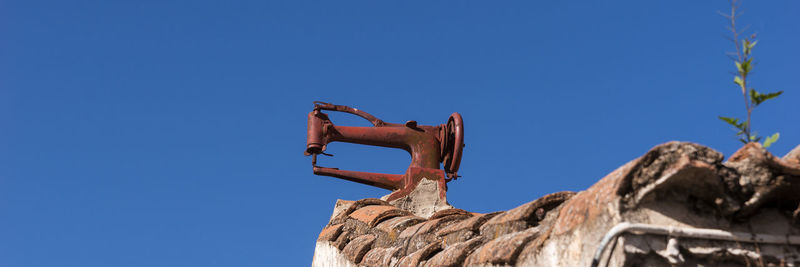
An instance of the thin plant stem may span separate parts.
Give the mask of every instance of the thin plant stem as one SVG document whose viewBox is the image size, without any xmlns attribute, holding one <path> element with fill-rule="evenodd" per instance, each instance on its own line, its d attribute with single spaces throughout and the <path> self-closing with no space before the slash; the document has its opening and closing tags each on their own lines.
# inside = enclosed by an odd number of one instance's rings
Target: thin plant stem
<svg viewBox="0 0 800 267">
<path fill-rule="evenodd" d="M 733 36 L 732 41 L 736 49 L 736 56 L 737 62 L 742 63 L 748 58 L 743 54 L 741 44 L 739 40 L 739 33 L 736 28 L 737 9 L 739 4 L 737 0 L 731 0 L 731 14 L 727 17 L 730 23 L 730 30 Z M 741 89 L 747 113 L 747 118 L 745 122 L 743 131 L 746 137 L 745 142 L 751 142 L 751 126 L 750 124 L 751 120 L 752 106 L 747 95 L 747 74 L 737 69 L 737 72 L 742 80 Z"/>
</svg>

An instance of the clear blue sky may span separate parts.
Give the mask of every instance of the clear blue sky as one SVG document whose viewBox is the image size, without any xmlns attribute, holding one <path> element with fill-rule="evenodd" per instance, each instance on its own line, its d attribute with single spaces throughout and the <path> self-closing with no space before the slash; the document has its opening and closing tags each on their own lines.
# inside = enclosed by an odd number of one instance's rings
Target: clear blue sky
<svg viewBox="0 0 800 267">
<path fill-rule="evenodd" d="M 423 124 L 443 124 L 451 112 L 461 112 L 466 124 L 466 147 L 459 180 L 450 183 L 449 200 L 454 206 L 476 212 L 507 210 L 553 191 L 585 189 L 610 171 L 661 143 L 676 139 L 700 143 L 729 155 L 739 147 L 732 129 L 716 119 L 717 115 L 743 116 L 743 103 L 729 73 L 734 67 L 723 53 L 734 48 L 724 38 L 726 21 L 715 12 L 728 10 L 727 1 L 284 1 L 0 1 L 0 266 L 308 266 L 318 232 L 326 223 L 337 198 L 352 200 L 385 195 L 387 191 L 311 173 L 310 158 L 303 156 L 307 115 L 315 99 L 357 107 L 390 122 L 416 120 Z M 771 150 L 781 156 L 800 143 L 800 87 L 797 82 L 800 40 L 800 1 L 746 1 L 741 22 L 760 34 L 752 85 L 764 91 L 785 90 L 783 96 L 755 110 L 754 127 L 764 133 L 781 132 L 782 138 Z M 319 159 L 321 165 L 357 170 L 402 173 L 410 161 L 404 151 L 333 143 L 328 151 L 336 157 Z M 349 116 L 332 117 L 340 125 L 367 125 Z"/>
</svg>

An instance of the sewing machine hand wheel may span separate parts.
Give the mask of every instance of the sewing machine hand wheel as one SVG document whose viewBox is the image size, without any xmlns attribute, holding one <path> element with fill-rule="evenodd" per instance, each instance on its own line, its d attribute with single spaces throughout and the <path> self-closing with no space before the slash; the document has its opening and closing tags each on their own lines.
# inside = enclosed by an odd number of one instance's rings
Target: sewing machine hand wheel
<svg viewBox="0 0 800 267">
<path fill-rule="evenodd" d="M 443 167 L 448 177 L 448 181 L 454 179 L 458 178 L 457 172 L 459 168 L 464 145 L 464 130 L 463 119 L 459 113 L 453 113 L 449 118 L 447 123 L 442 129 L 440 148 L 441 154 L 441 162 L 443 163 Z"/>
</svg>

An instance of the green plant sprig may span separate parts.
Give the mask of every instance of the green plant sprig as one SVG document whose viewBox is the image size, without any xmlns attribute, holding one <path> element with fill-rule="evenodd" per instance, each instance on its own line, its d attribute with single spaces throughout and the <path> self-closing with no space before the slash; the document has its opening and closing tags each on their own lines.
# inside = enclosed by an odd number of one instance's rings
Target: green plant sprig
<svg viewBox="0 0 800 267">
<path fill-rule="evenodd" d="M 729 30 L 733 33 L 730 39 L 734 44 L 736 48 L 736 52 L 729 55 L 734 62 L 736 67 L 733 81 L 740 89 L 744 99 L 747 117 L 745 121 L 740 121 L 738 118 L 718 116 L 718 118 L 739 130 L 736 134 L 739 140 L 744 143 L 755 142 L 759 142 L 761 139 L 756 132 L 752 131 L 751 122 L 751 116 L 753 109 L 767 100 L 774 99 L 783 93 L 783 91 L 768 93 L 762 93 L 749 86 L 748 77 L 754 66 L 752 54 L 753 49 L 758 41 L 755 34 L 745 38 L 740 39 L 741 32 L 736 29 L 736 20 L 739 15 L 737 11 L 739 4 L 738 0 L 731 0 L 731 11 L 730 15 L 722 14 L 729 20 L 730 24 Z M 763 146 L 768 147 L 777 141 L 780 135 L 777 132 L 763 140 Z"/>
</svg>

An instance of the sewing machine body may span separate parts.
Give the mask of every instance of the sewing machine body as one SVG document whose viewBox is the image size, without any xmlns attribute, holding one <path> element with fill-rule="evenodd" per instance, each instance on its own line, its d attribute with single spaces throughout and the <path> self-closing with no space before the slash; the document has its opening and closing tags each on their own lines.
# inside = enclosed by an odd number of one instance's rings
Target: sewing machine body
<svg viewBox="0 0 800 267">
<path fill-rule="evenodd" d="M 457 174 L 463 149 L 463 121 L 459 113 L 453 113 L 446 124 L 431 126 L 419 125 L 414 121 L 409 121 L 404 124 L 387 123 L 363 111 L 350 107 L 319 102 L 315 102 L 314 110 L 308 114 L 308 129 L 306 155 L 312 155 L 313 174 L 330 176 L 383 188 L 394 191 L 386 200 L 390 201 L 408 195 L 423 178 L 438 182 L 440 198 L 445 199 L 446 183 L 459 177 Z M 413 159 L 405 174 L 388 174 L 341 170 L 334 168 L 316 166 L 316 157 L 320 154 L 327 155 L 325 151 L 329 142 L 343 142 L 402 149 L 408 151 Z M 354 114 L 371 122 L 374 127 L 355 127 L 334 125 L 323 110 L 344 112 Z M 442 162 L 444 169 L 439 169 Z"/>
</svg>

